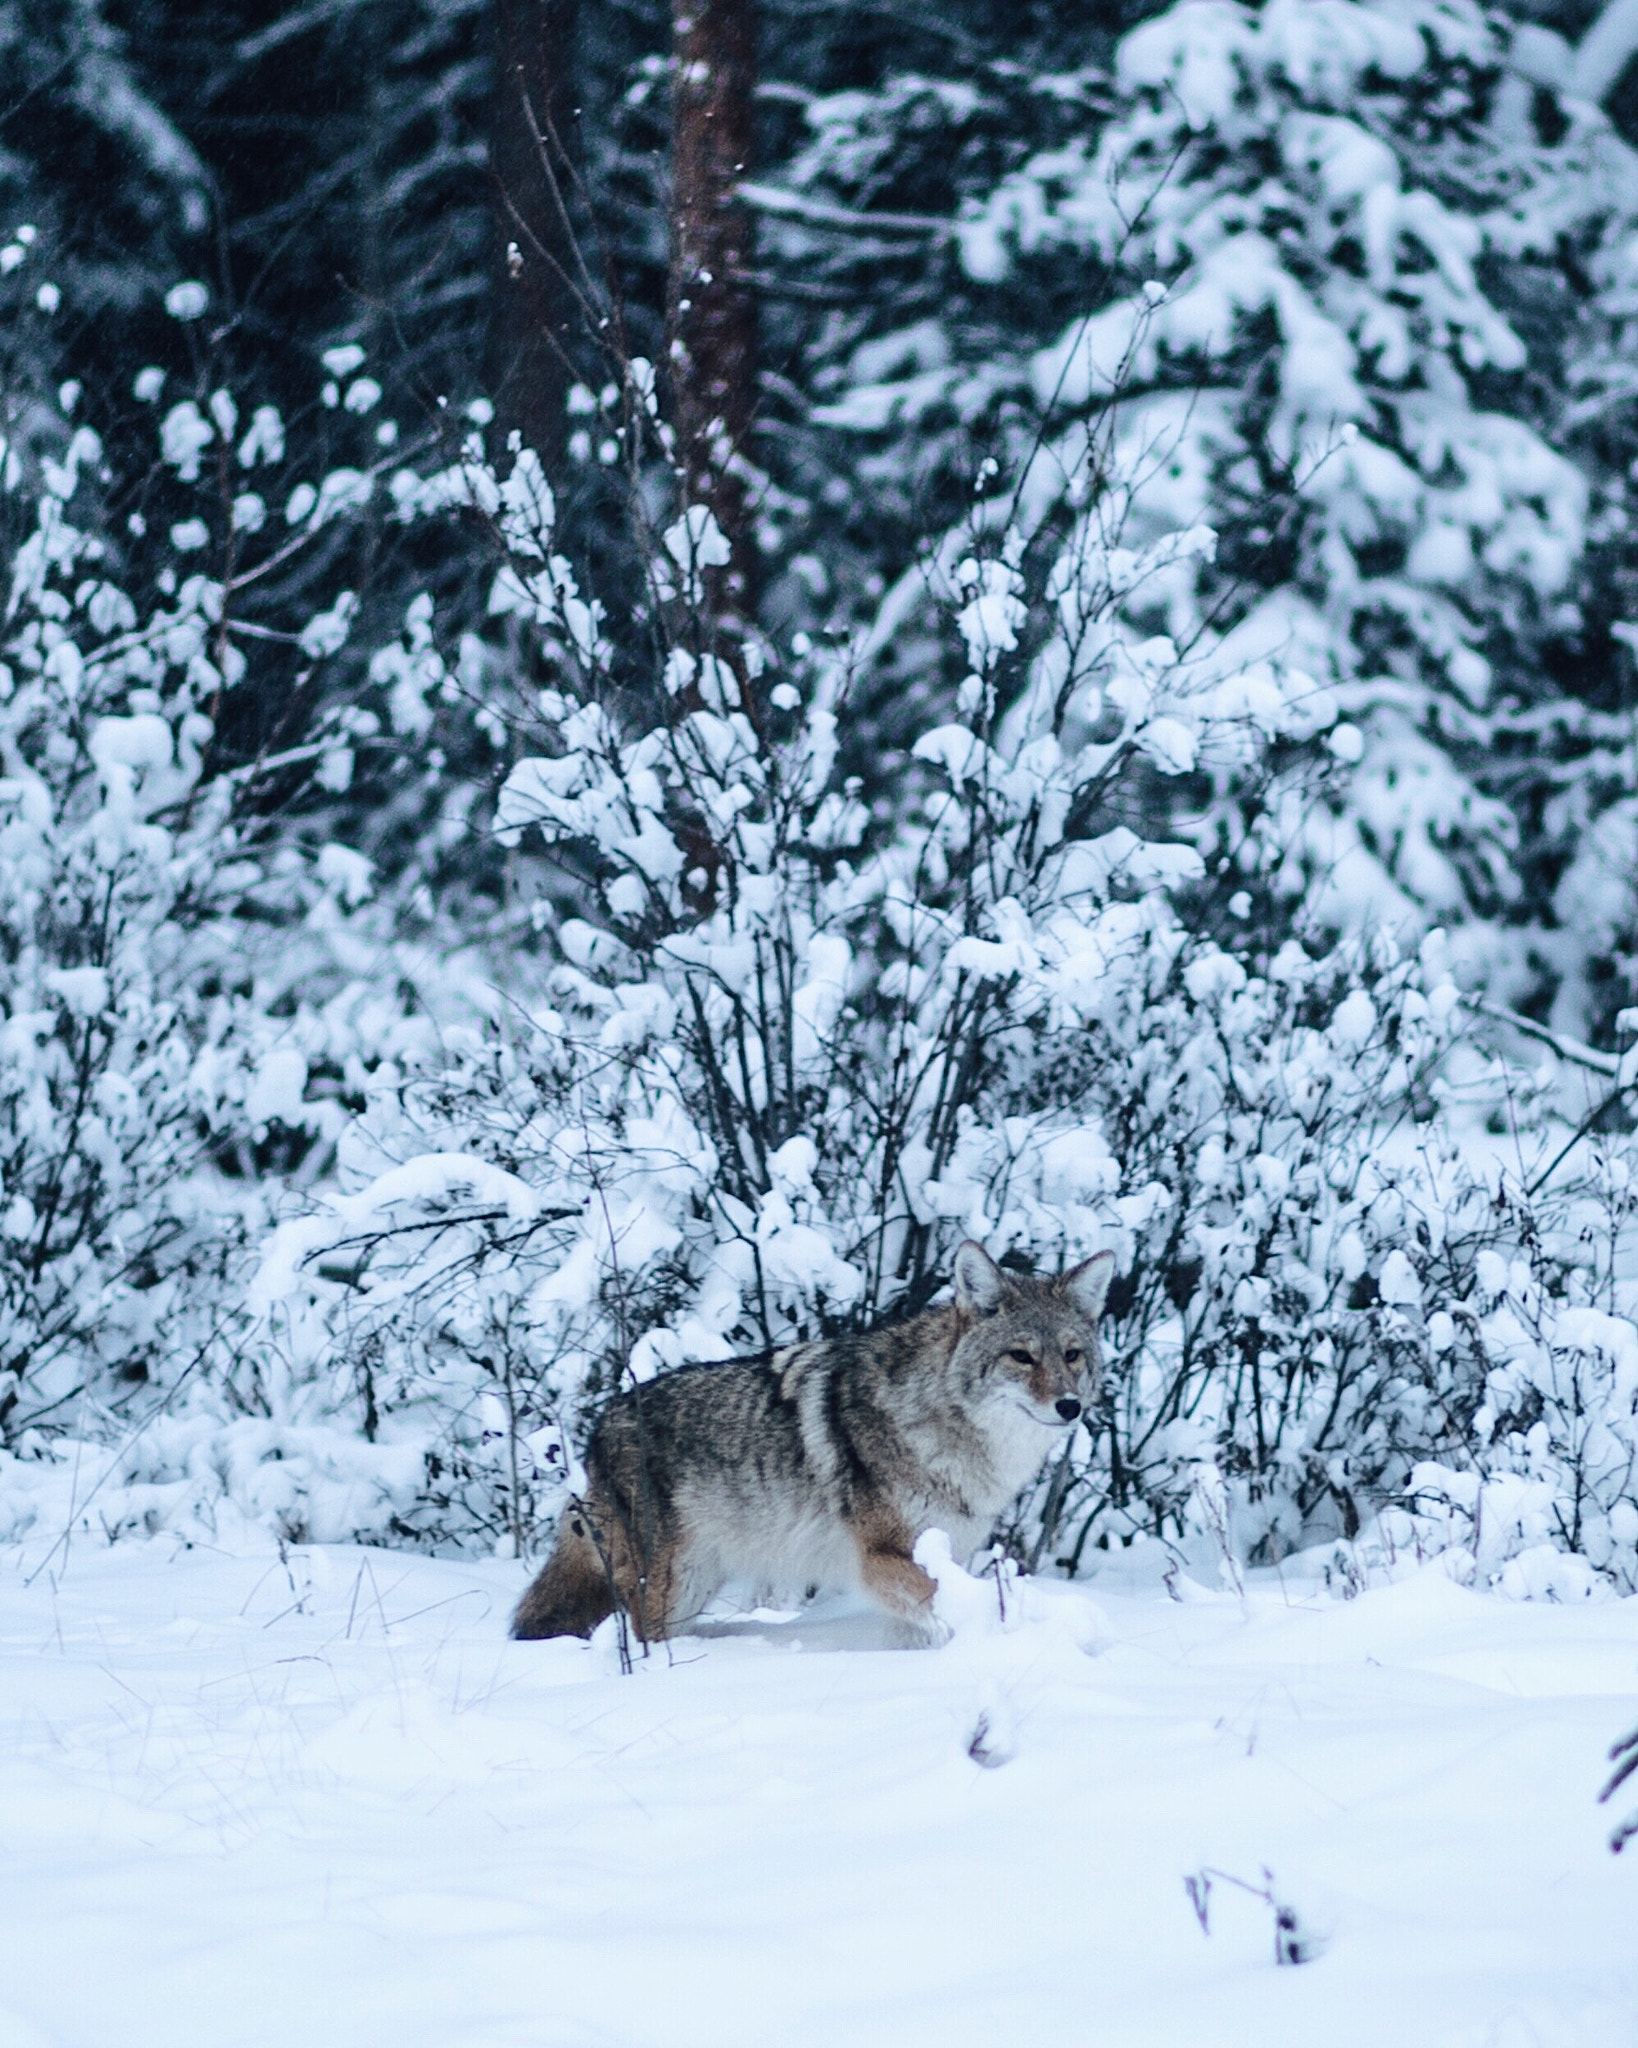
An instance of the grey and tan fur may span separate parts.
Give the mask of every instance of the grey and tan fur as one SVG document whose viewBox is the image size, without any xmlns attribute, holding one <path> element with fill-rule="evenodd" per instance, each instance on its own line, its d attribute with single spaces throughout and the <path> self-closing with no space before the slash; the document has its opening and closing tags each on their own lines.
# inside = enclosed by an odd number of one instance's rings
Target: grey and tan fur
<svg viewBox="0 0 1638 2048">
<path fill-rule="evenodd" d="M 786 1349 L 768 1360 L 680 1370 L 617 1397 L 599 1419 L 586 1451 L 586 1491 L 563 1512 L 551 1556 L 518 1605 L 511 1632 L 522 1638 L 588 1634 L 619 1605 L 645 1642 L 673 1635 L 730 1579 L 783 1588 L 823 1585 L 863 1590 L 921 1640 L 936 1638 L 932 1580 L 912 1558 L 917 1537 L 933 1526 L 947 1531 L 958 1556 L 968 1554 L 1098 1393 L 1102 1368 L 1097 1331 L 1114 1259 L 1104 1252 L 1058 1278 L 1006 1273 L 970 1240 L 956 1253 L 954 1302 L 893 1326 Z"/>
</svg>

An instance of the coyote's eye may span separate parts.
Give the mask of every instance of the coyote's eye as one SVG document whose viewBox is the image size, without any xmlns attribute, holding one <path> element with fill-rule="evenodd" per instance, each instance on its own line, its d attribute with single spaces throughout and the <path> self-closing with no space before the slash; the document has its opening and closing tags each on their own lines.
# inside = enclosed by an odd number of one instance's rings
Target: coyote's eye
<svg viewBox="0 0 1638 2048">
<path fill-rule="evenodd" d="M 1067 1364 L 1073 1364 L 1081 1360 L 1082 1354 L 1078 1348 L 1070 1347 L 1064 1351 L 1064 1359 Z"/>
<path fill-rule="evenodd" d="M 1021 1349 L 1014 1348 L 1008 1352 L 1007 1356 L 1013 1361 L 1026 1366 L 1033 1366 L 1035 1362 L 1031 1354 Z"/>
</svg>

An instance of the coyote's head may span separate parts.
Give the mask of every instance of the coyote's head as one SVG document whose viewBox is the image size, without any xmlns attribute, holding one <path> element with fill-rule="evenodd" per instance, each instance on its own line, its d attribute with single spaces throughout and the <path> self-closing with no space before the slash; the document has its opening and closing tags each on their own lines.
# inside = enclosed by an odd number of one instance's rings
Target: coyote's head
<svg viewBox="0 0 1638 2048">
<path fill-rule="evenodd" d="M 1113 1253 L 1102 1251 L 1059 1277 L 1025 1276 L 1004 1271 L 971 1239 L 958 1248 L 954 1268 L 955 1299 L 967 1322 L 952 1361 L 971 1384 L 980 1381 L 1011 1398 L 1044 1427 L 1071 1428 L 1101 1389 L 1102 1363 L 1097 1330 L 1114 1265 Z"/>
</svg>

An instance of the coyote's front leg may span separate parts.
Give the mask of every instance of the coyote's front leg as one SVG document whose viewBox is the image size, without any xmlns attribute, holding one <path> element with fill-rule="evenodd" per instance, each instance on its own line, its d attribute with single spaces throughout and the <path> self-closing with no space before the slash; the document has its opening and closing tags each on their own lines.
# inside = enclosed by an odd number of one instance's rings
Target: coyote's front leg
<svg viewBox="0 0 1638 2048">
<path fill-rule="evenodd" d="M 912 1557 L 913 1537 L 907 1529 L 895 1529 L 890 1533 L 877 1530 L 856 1533 L 860 1555 L 860 1579 L 864 1590 L 903 1625 L 916 1643 L 932 1647 L 949 1640 L 951 1630 L 934 1612 L 935 1581 Z"/>
</svg>

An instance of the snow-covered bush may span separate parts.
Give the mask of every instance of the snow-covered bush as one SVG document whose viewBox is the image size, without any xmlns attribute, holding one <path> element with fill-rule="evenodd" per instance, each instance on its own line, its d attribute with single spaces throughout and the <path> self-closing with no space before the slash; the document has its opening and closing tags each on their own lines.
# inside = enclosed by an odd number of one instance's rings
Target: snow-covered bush
<svg viewBox="0 0 1638 2048">
<path fill-rule="evenodd" d="M 1626 1277 L 1634 1212 L 1631 1146 L 1619 1138 L 1586 1149 L 1546 1106 L 1563 1080 L 1476 1051 L 1471 1013 L 1445 972 L 1443 934 L 1431 934 L 1418 961 L 1383 964 L 1349 986 L 1337 958 L 1313 962 L 1292 945 L 1263 986 L 1229 973 L 1220 1044 L 1190 1063 L 1206 1144 L 1174 1162 L 1166 1187 L 1178 1210 L 1157 1219 L 1185 1255 L 1175 1314 L 1159 1296 L 1179 1265 L 1138 1242 L 1134 1301 L 1123 1336 L 1134 1373 L 1119 1391 L 1132 1415 L 1107 1468 L 1078 1444 L 1065 1464 L 1059 1524 L 1076 1528 L 1070 1558 L 1121 1529 L 1160 1528 L 1159 1509 L 1210 1549 L 1264 1561 L 1337 1530 L 1342 1584 L 1406 1559 L 1453 1551 L 1466 1578 L 1523 1597 L 1638 1586 L 1638 1306 Z M 1163 1001 L 1148 1013 L 1158 1039 L 1175 1029 Z"/>
<path fill-rule="evenodd" d="M 178 671 L 203 653 L 211 623 L 197 584 L 141 627 L 129 597 L 105 577 L 105 545 L 70 522 L 70 501 L 92 488 L 101 448 L 86 428 L 46 470 L 35 531 L 12 567 L 0 711 L 5 817 L 0 855 L 0 921 L 6 956 L 0 1115 L 3 1130 L 5 1347 L 0 1386 L 0 1429 L 71 1420 L 94 1369 L 106 1387 L 145 1382 L 175 1351 L 204 1342 L 225 1298 L 219 1268 L 235 1237 L 234 1222 L 191 1176 L 229 1090 L 225 1004 L 201 1001 L 201 930 L 222 917 L 223 807 L 197 788 L 210 725 Z"/>
<path fill-rule="evenodd" d="M 1476 1457 L 1455 1467 L 1430 1460 L 1412 1470 L 1402 1503 L 1385 1514 L 1377 1538 L 1400 1551 L 1453 1550 L 1466 1559 L 1473 1580 L 1519 1597 L 1580 1598 L 1608 1582 L 1628 1593 L 1638 1590 L 1638 1322 L 1590 1302 L 1583 1272 L 1552 1273 L 1561 1291 L 1549 1294 L 1542 1261 L 1521 1256 L 1508 1260 L 1492 1247 L 1478 1254 L 1474 1291 L 1463 1306 L 1461 1333 L 1482 1373 L 1482 1399 L 1468 1426 Z M 1618 1206 L 1631 1212 L 1624 1184 Z M 1623 1184 L 1627 1162 L 1615 1162 Z"/>
<path fill-rule="evenodd" d="M 270 822 L 266 794 L 274 778 L 329 777 L 350 730 L 316 711 L 317 734 L 237 767 L 222 762 L 218 733 L 234 692 L 256 688 L 250 662 L 275 635 L 253 612 L 263 570 L 288 562 L 320 524 L 317 508 L 271 532 L 241 503 L 207 556 L 187 521 L 157 550 L 140 513 L 121 532 L 108 517 L 121 492 L 95 433 L 59 417 L 54 440 L 42 428 L 17 460 L 0 455 L 10 510 L 31 499 L 32 524 L 11 562 L 0 641 L 0 1444 L 50 1463 L 53 1444 L 73 1439 L 100 1470 L 98 1444 L 132 1426 L 125 1479 L 178 1481 L 204 1458 L 196 1419 L 174 1441 L 155 1417 L 178 1402 L 223 1416 L 267 1413 L 254 1362 L 239 1356 L 246 1255 L 267 1230 L 274 1190 L 322 1174 L 364 1074 L 430 1032 L 406 990 L 427 977 L 370 899 L 370 863 L 351 849 Z M 219 444 L 231 486 L 278 471 L 284 433 L 274 413 L 259 408 L 236 443 L 237 403 L 224 389 L 164 412 L 149 504 L 196 481 L 202 457 Z M 345 593 L 323 600 L 300 640 L 308 680 L 334 650 L 348 610 Z M 106 1526 L 146 1525 L 152 1505 L 124 1487 L 98 1502 Z"/>
<path fill-rule="evenodd" d="M 1060 532 L 1046 584 L 1052 606 L 1010 710 L 997 714 L 997 678 L 1027 625 L 1017 526 L 997 530 L 981 506 L 948 575 L 954 636 L 969 663 L 962 718 L 921 735 L 893 809 L 874 816 L 834 771 L 854 649 L 810 656 L 793 682 L 755 642 L 720 650 L 699 610 L 700 572 L 717 543 L 708 515 L 688 507 L 658 538 L 648 604 L 664 640 L 647 688 L 615 683 L 599 612 L 554 544 L 554 502 L 531 455 L 497 477 L 478 451 L 423 487 L 422 503 L 480 502 L 511 544 L 492 609 L 533 636 L 550 673 L 534 745 L 501 794 L 499 829 L 539 855 L 537 918 L 549 941 L 538 986 L 518 984 L 486 1033 L 447 1035 L 437 1063 L 378 1080 L 340 1145 L 344 1189 L 280 1229 L 257 1287 L 265 1350 L 301 1397 L 428 1459 L 429 1485 L 400 1529 L 524 1545 L 563 1483 L 590 1404 L 622 1380 L 924 1306 L 963 1234 L 1032 1265 L 1118 1248 L 1103 1442 L 1072 1451 L 1012 1533 L 1018 1548 L 1080 1562 L 1091 1544 L 1189 1527 L 1205 1501 L 1226 1502 L 1238 1548 L 1266 1557 L 1325 1531 L 1351 1533 L 1420 1459 L 1468 1457 L 1479 1392 L 1444 1379 L 1420 1304 L 1427 1286 L 1462 1296 L 1474 1246 L 1495 1237 L 1493 1190 L 1428 1123 L 1460 1007 L 1437 940 L 1406 961 L 1387 947 L 1241 957 L 1193 928 L 1229 805 L 1263 772 L 1269 751 L 1321 760 L 1336 702 L 1300 671 L 1231 663 L 1210 643 L 1192 662 L 1138 624 L 1191 577 L 1209 532 L 1125 542 L 1131 502 L 1113 432 L 1081 443 L 1080 515 Z M 1125 822 L 1172 815 L 1171 837 Z"/>
</svg>

